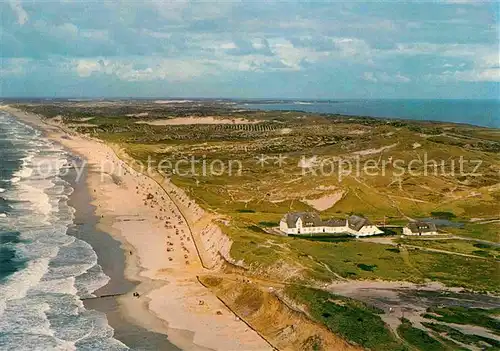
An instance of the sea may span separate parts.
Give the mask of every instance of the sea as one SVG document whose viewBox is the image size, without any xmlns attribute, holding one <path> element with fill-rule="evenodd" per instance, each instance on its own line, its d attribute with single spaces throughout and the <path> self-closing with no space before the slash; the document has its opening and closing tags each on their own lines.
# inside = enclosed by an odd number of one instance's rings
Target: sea
<svg viewBox="0 0 500 351">
<path fill-rule="evenodd" d="M 318 113 L 387 118 L 392 118 L 416 120 L 428 120 L 468 124 L 492 128 L 500 128 L 500 100 L 464 99 L 449 100 L 443 99 L 378 99 L 362 100 L 358 99 L 336 100 L 265 100 L 257 99 L 237 102 L 237 106 L 244 109 L 275 110 L 291 110 Z"/>
<path fill-rule="evenodd" d="M 12 116 L 0 110 L 0 350 L 128 350 L 127 346 L 113 338 L 113 329 L 108 325 L 105 313 L 85 309 L 81 299 L 94 296 L 95 291 L 108 283 L 109 277 L 104 274 L 98 263 L 96 253 L 88 243 L 68 234 L 68 230 L 74 225 L 75 210 L 68 205 L 68 200 L 74 189 L 67 176 L 78 159 L 56 144 L 43 137 L 39 131 L 17 120 Z"/>
</svg>

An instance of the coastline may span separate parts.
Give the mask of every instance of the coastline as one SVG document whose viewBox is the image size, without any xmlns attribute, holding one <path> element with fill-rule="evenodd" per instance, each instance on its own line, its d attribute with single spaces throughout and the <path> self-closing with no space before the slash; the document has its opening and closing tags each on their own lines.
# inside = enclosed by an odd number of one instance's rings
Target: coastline
<svg viewBox="0 0 500 351">
<path fill-rule="evenodd" d="M 92 246 L 98 257 L 98 263 L 104 272 L 111 280 L 93 293 L 97 297 L 83 300 L 84 305 L 87 310 L 95 310 L 105 313 L 109 324 L 114 329 L 114 337 L 132 349 L 151 350 L 180 350 L 169 342 L 166 335 L 152 332 L 131 323 L 124 318 L 123 313 L 117 300 L 119 296 L 134 292 L 138 282 L 129 281 L 125 276 L 125 265 L 126 253 L 120 242 L 115 239 L 105 231 L 98 229 L 100 219 L 95 215 L 96 207 L 91 204 L 92 200 L 88 188 L 88 170 L 84 168 L 81 176 L 76 180 L 76 173 L 68 175 L 66 181 L 70 182 L 74 190 L 67 203 L 75 209 L 75 225 L 69 228 L 68 234 L 85 241 Z M 146 340 L 149 347 L 143 347 Z"/>
<path fill-rule="evenodd" d="M 125 254 L 123 268 L 117 269 L 103 262 L 105 273 L 115 280 L 95 293 L 100 294 L 114 293 L 112 286 L 126 285 L 125 281 L 138 283 L 133 289 L 115 298 L 88 300 L 85 306 L 106 312 L 111 326 L 115 328 L 116 338 L 120 340 L 120 333 L 131 333 L 130 338 L 147 345 L 153 343 L 152 348 L 144 347 L 139 349 L 159 349 L 156 345 L 162 345 L 161 349 L 206 350 L 267 350 L 272 348 L 257 333 L 240 320 L 218 300 L 216 296 L 198 282 L 197 275 L 206 272 L 197 254 L 197 248 L 190 236 L 191 230 L 178 206 L 158 183 L 149 177 L 137 172 L 121 161 L 109 146 L 101 142 L 63 131 L 59 126 L 44 123 L 38 116 L 8 107 L 1 106 L 9 113 L 22 121 L 42 130 L 48 138 L 64 146 L 74 154 L 87 161 L 86 191 L 90 194 L 98 221 L 96 236 L 102 231 L 121 243 L 121 249 Z M 165 224 L 167 219 L 175 223 L 172 227 Z M 169 244 L 175 252 L 166 252 Z M 197 218 L 197 213 L 190 213 L 190 217 Z M 98 255 L 102 262 L 105 252 Z M 123 270 L 123 281 L 120 276 L 119 270 Z M 140 297 L 133 296 L 133 292 L 138 292 Z"/>
<path fill-rule="evenodd" d="M 415 121 L 429 123 L 457 124 L 459 125 L 480 128 L 500 128 L 500 117 L 497 112 L 500 102 L 496 99 L 399 99 L 350 99 L 328 100 L 288 99 L 265 100 L 260 102 L 258 98 L 237 106 L 255 111 L 289 111 L 309 113 L 317 113 L 329 115 L 339 115 L 345 117 L 359 117 L 373 119 L 388 119 L 396 121 Z"/>
</svg>

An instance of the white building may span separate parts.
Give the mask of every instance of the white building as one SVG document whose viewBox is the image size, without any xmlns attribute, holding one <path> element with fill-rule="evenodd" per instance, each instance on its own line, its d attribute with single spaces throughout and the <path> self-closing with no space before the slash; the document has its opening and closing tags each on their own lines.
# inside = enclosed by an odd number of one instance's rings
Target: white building
<svg viewBox="0 0 500 351">
<path fill-rule="evenodd" d="M 438 232 L 435 224 L 433 223 L 424 222 L 420 221 L 416 221 L 408 223 L 408 225 L 403 228 L 403 234 L 406 235 L 438 235 Z"/>
<path fill-rule="evenodd" d="M 383 234 L 383 231 L 371 223 L 365 218 L 358 216 L 351 216 L 346 219 L 332 219 L 325 221 L 322 220 L 317 213 L 307 212 L 295 212 L 286 214 L 280 221 L 280 230 L 288 235 L 290 234 L 301 235 L 310 235 L 323 233 L 336 234 L 343 233 L 353 235 L 357 237 L 376 235 Z"/>
</svg>

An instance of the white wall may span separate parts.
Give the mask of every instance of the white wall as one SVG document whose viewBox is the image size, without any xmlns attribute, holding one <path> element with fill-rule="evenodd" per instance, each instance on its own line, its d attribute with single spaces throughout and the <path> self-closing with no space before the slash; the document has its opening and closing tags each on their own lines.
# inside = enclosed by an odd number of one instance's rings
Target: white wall
<svg viewBox="0 0 500 351">
<path fill-rule="evenodd" d="M 349 233 L 353 232 L 347 227 L 345 226 L 343 227 L 324 227 L 325 229 L 325 233 L 337 234 L 338 233 Z"/>
<path fill-rule="evenodd" d="M 413 233 L 409 228 L 405 227 L 403 229 L 403 234 L 406 235 L 414 235 Z"/>
<path fill-rule="evenodd" d="M 306 235 L 323 233 L 328 234 L 336 234 L 345 233 L 357 236 L 367 236 L 371 235 L 384 234 L 378 227 L 372 225 L 363 227 L 359 232 L 354 231 L 347 226 L 341 227 L 302 227 L 302 222 L 300 218 L 296 222 L 296 228 L 289 228 L 285 220 L 280 221 L 280 230 L 285 233 L 290 234 L 297 234 Z"/>
<path fill-rule="evenodd" d="M 372 235 L 383 234 L 383 231 L 382 231 L 377 227 L 373 225 L 369 225 L 371 226 L 365 226 L 360 229 L 357 233 L 354 234 L 357 236 L 367 236 Z"/>
<path fill-rule="evenodd" d="M 403 229 L 403 234 L 406 235 L 411 235 L 415 236 L 422 235 L 422 236 L 427 235 L 436 235 L 440 234 L 436 231 L 421 233 L 413 233 L 409 228 L 405 227 Z"/>
<path fill-rule="evenodd" d="M 282 220 L 280 222 L 280 230 L 283 232 L 287 232 L 288 227 L 286 221 Z"/>
</svg>

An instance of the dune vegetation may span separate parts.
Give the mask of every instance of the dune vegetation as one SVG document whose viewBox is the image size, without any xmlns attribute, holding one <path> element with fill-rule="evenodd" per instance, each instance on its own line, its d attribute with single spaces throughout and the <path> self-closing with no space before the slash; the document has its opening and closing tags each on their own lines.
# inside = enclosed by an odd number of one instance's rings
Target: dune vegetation
<svg viewBox="0 0 500 351">
<path fill-rule="evenodd" d="M 373 350 L 450 350 L 467 340 L 473 343 L 481 342 L 480 338 L 431 323 L 419 327 L 409 320 L 402 320 L 396 332 L 390 330 L 373 307 L 347 298 L 333 297 L 318 288 L 337 281 L 367 280 L 405 281 L 420 284 L 432 282 L 482 293 L 499 293 L 500 221 L 500 137 L 498 130 L 446 123 L 380 119 L 283 111 L 239 111 L 222 104 L 210 103 L 195 107 L 190 105 L 162 106 L 143 101 L 133 104 L 65 103 L 25 104 L 19 107 L 38 114 L 71 130 L 116 145 L 134 159 L 157 167 L 166 159 L 169 166 L 161 168 L 162 173 L 205 210 L 215 215 L 222 232 L 232 240 L 230 256 L 249 276 L 287 283 L 286 296 L 304 306 L 310 318 L 351 342 Z M 362 215 L 383 228 L 386 234 L 378 238 L 355 239 L 346 236 L 313 238 L 279 236 L 276 229 L 281 218 L 289 211 L 318 211 L 322 218 L 343 218 L 352 214 Z M 400 238 L 401 228 L 413 219 L 436 220 L 440 234 L 438 238 Z M 196 124 L 153 123 L 154 121 L 184 117 L 198 119 Z M 221 294 L 222 284 L 206 283 Z M 213 123 L 214 117 L 232 121 L 221 124 Z M 212 119 L 208 125 L 201 122 L 207 115 Z M 458 323 L 443 314 L 449 323 Z M 293 342 L 305 342 L 301 336 Z M 321 211 L 314 206 L 322 202 Z"/>
</svg>

